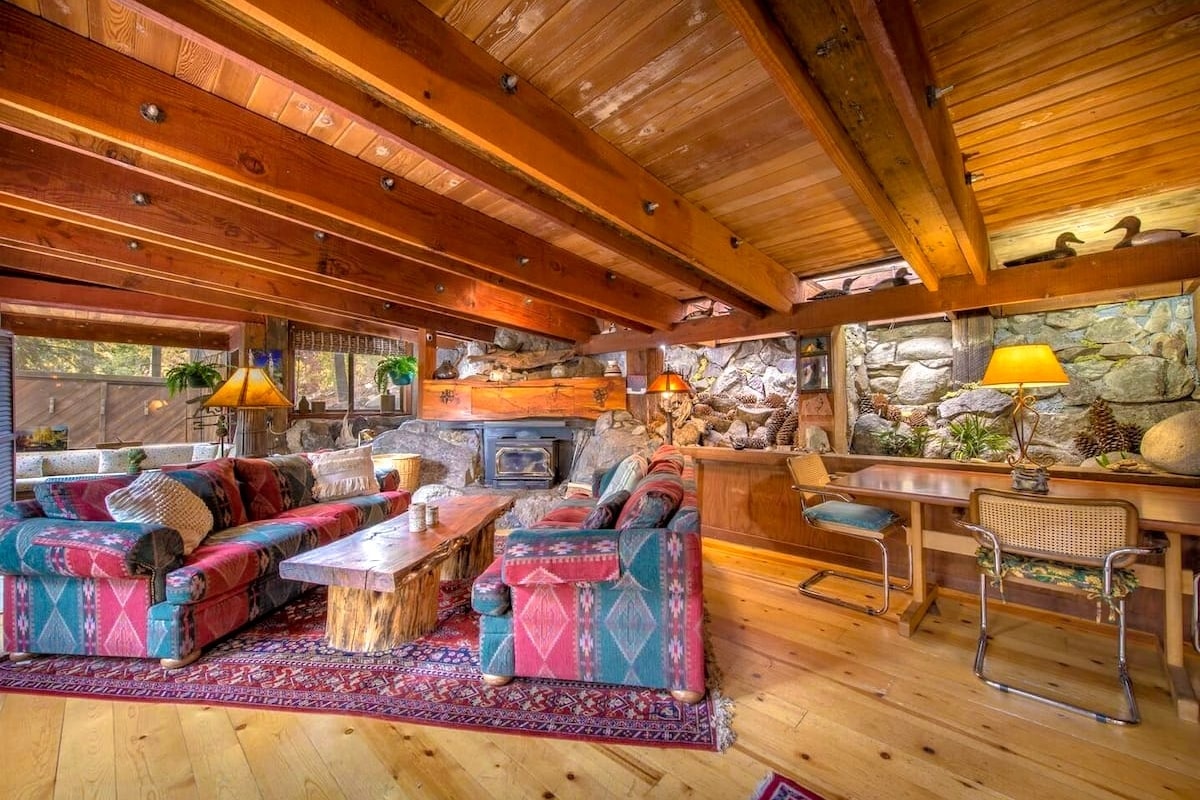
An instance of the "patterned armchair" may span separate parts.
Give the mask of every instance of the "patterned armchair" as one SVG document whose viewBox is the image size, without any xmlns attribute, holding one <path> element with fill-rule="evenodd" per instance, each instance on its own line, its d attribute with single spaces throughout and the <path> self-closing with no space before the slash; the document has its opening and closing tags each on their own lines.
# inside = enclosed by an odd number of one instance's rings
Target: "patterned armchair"
<svg viewBox="0 0 1200 800">
<path fill-rule="evenodd" d="M 649 463 L 646 476 L 638 478 L 609 529 L 587 527 L 606 516 L 596 501 L 569 500 L 554 509 L 537 526 L 511 532 L 502 555 L 474 582 L 473 606 L 480 615 L 480 656 L 484 681 L 501 686 L 517 675 L 664 688 L 684 702 L 698 702 L 705 692 L 701 550 L 696 498 L 692 478 L 676 448 L 664 445 Z"/>
</svg>

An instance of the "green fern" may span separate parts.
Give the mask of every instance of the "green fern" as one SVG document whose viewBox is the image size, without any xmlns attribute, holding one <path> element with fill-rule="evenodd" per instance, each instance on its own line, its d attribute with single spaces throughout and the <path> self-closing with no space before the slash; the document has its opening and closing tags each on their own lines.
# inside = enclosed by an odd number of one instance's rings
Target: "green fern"
<svg viewBox="0 0 1200 800">
<path fill-rule="evenodd" d="M 951 454 L 953 459 L 961 461 L 986 458 L 990 453 L 1002 453 L 1011 449 L 1011 443 L 1008 436 L 994 428 L 992 423 L 982 419 L 976 415 L 967 415 L 949 423 L 950 440 L 954 443 L 955 447 Z"/>
</svg>

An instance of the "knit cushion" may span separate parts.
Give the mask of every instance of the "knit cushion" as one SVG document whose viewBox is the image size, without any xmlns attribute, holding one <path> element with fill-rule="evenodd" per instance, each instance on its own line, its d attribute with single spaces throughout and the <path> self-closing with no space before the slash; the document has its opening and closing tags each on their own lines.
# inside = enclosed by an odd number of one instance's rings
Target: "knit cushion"
<svg viewBox="0 0 1200 800">
<path fill-rule="evenodd" d="M 357 448 L 315 453 L 310 458 L 315 482 L 312 491 L 314 498 L 320 502 L 375 493 L 377 489 L 371 445 Z"/>
<path fill-rule="evenodd" d="M 213 517 L 205 503 L 182 484 L 161 472 L 148 472 L 142 474 L 128 486 L 114 491 L 106 497 L 106 506 L 113 519 L 119 522 L 132 522 L 163 525 L 178 531 L 182 538 L 184 554 L 190 554 L 213 528 Z"/>
<path fill-rule="evenodd" d="M 804 511 L 805 518 L 811 523 L 818 525 L 825 523 L 847 526 L 867 531 L 879 532 L 892 525 L 900 519 L 898 515 L 887 509 L 875 506 L 839 501 L 827 501 Z"/>
<path fill-rule="evenodd" d="M 647 459 L 639 453 L 633 453 L 620 462 L 597 502 L 602 502 L 621 490 L 632 491 L 640 480 L 645 476 L 647 468 Z"/>
<path fill-rule="evenodd" d="M 630 491 L 622 490 L 608 496 L 604 501 L 598 503 L 583 521 L 581 527 L 585 529 L 613 529 L 623 507 L 630 497 Z"/>
</svg>

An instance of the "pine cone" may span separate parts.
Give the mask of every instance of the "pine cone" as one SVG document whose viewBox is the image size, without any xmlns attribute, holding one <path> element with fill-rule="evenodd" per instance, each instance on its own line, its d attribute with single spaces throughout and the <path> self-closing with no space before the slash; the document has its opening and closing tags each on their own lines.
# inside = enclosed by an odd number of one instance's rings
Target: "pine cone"
<svg viewBox="0 0 1200 800">
<path fill-rule="evenodd" d="M 1076 451 L 1084 458 L 1090 458 L 1095 457 L 1104 452 L 1100 447 L 1095 438 L 1089 433 L 1084 432 L 1078 435 L 1074 438 L 1073 443 Z"/>
<path fill-rule="evenodd" d="M 787 415 L 787 410 L 781 407 L 773 411 L 765 423 L 766 437 L 768 442 L 775 441 L 778 432 Z"/>
<path fill-rule="evenodd" d="M 786 402 L 786 398 L 778 393 L 772 393 L 766 398 L 765 405 L 774 408 L 781 408 L 785 406 Z"/>
<path fill-rule="evenodd" d="M 1140 453 L 1140 447 L 1145 431 L 1139 426 L 1133 423 L 1123 423 L 1118 426 L 1119 435 L 1121 435 L 1124 445 L 1121 449 L 1128 452 L 1136 453 Z"/>
<path fill-rule="evenodd" d="M 775 437 L 775 442 L 777 446 L 790 446 L 793 444 L 796 432 L 798 428 L 798 414 L 793 411 L 783 421 Z"/>
<path fill-rule="evenodd" d="M 697 402 L 697 403 L 693 405 L 693 416 L 708 417 L 713 415 L 714 411 L 711 406 L 704 403 Z"/>
<path fill-rule="evenodd" d="M 747 391 L 743 391 L 737 395 L 737 399 L 738 403 L 748 406 L 756 406 L 760 404 L 761 398 L 755 393 Z"/>
<path fill-rule="evenodd" d="M 768 446 L 768 442 L 766 438 L 761 436 L 756 436 L 748 439 L 746 445 L 747 449 L 762 450 Z"/>
<path fill-rule="evenodd" d="M 863 397 L 859 399 L 858 403 L 859 413 L 864 414 L 875 413 L 876 410 L 872 400 L 869 396 L 867 397 Z"/>
<path fill-rule="evenodd" d="M 890 422 L 897 423 L 902 422 L 902 412 L 900 408 L 896 407 L 888 407 L 886 410 L 886 417 Z"/>
<path fill-rule="evenodd" d="M 924 409 L 918 408 L 910 412 L 908 419 L 908 424 L 912 427 L 919 427 L 924 426 L 928 423 L 927 413 Z"/>
<path fill-rule="evenodd" d="M 880 393 L 873 393 L 871 397 L 872 406 L 881 416 L 885 416 L 885 411 L 889 405 L 889 401 L 887 395 Z"/>
</svg>

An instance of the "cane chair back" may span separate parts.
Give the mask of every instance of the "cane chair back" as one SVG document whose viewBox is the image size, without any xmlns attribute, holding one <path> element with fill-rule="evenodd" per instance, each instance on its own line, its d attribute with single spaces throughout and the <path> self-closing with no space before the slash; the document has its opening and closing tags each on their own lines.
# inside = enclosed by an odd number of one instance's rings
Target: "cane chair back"
<svg viewBox="0 0 1200 800">
<path fill-rule="evenodd" d="M 824 487 L 828 485 L 831 479 L 821 458 L 818 454 L 806 454 L 788 458 L 787 463 L 793 479 L 794 484 L 798 487 Z M 800 489 L 802 505 L 805 509 L 811 504 L 819 503 L 822 499 L 820 495 Z"/>
<path fill-rule="evenodd" d="M 979 489 L 972 494 L 970 511 L 971 519 L 995 533 L 1003 551 L 1027 557 L 1049 559 L 1090 567 L 1103 567 L 1105 555 L 1111 551 L 1138 544 L 1139 530 L 1137 509 L 1124 500 L 1033 497 L 1009 492 Z M 1113 564 L 1118 567 L 1126 566 L 1137 557 L 1130 554 Z"/>
</svg>

